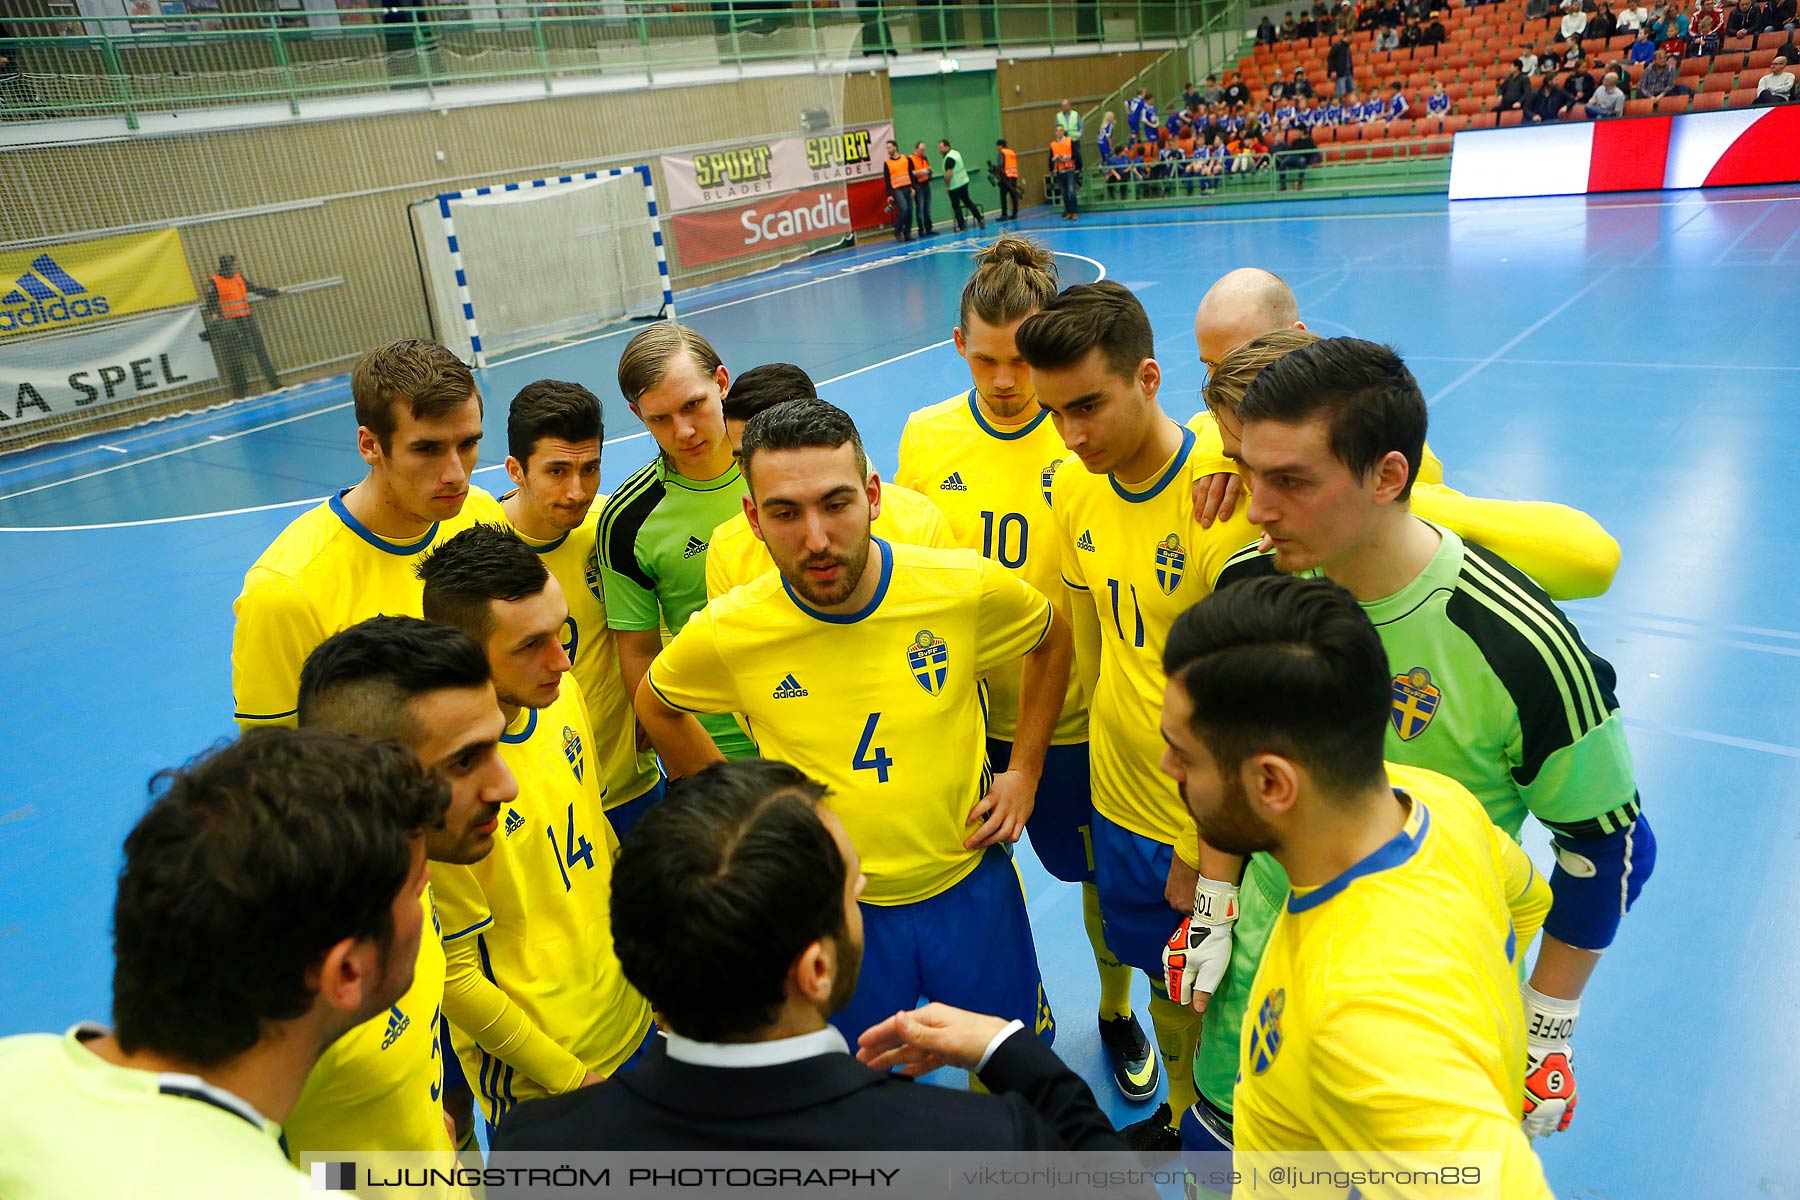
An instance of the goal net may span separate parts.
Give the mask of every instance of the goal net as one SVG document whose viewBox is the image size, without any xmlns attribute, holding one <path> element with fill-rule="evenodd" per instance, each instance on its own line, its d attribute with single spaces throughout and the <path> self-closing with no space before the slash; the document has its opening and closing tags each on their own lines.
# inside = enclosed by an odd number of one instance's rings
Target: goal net
<svg viewBox="0 0 1800 1200">
<path fill-rule="evenodd" d="M 649 168 L 637 166 L 502 184 L 445 194 L 412 210 L 440 339 L 481 367 L 522 348 L 595 330 L 620 320 L 673 316 L 673 302 Z"/>
</svg>

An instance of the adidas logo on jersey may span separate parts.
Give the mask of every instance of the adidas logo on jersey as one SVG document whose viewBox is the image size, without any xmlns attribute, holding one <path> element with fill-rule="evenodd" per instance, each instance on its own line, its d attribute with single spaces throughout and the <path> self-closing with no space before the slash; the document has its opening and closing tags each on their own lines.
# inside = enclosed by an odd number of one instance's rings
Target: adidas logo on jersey
<svg viewBox="0 0 1800 1200">
<path fill-rule="evenodd" d="M 504 832 L 509 837 L 525 825 L 524 819 L 514 808 L 508 808 L 504 823 Z"/>
<path fill-rule="evenodd" d="M 968 489 L 959 472 L 954 472 L 940 484 L 940 490 L 955 491 L 961 491 L 966 492 Z"/>
<path fill-rule="evenodd" d="M 14 288 L 0 298 L 0 333 L 64 324 L 68 322 L 107 315 L 111 310 L 107 297 L 93 294 L 62 267 L 50 254 L 46 253 L 31 261 L 30 268 L 16 279 Z"/>
<path fill-rule="evenodd" d="M 1076 549 L 1091 552 L 1095 552 L 1095 546 L 1090 531 L 1084 530 L 1076 542 Z"/>
<path fill-rule="evenodd" d="M 684 550 L 684 559 L 691 559 L 706 552 L 709 544 L 701 540 L 696 536 L 691 535 Z"/>
<path fill-rule="evenodd" d="M 789 673 L 776 687 L 771 696 L 776 699 L 799 698 L 808 696 L 810 692 L 801 685 L 793 674 Z"/>
<path fill-rule="evenodd" d="M 381 1046 L 381 1050 L 386 1050 L 400 1037 L 406 1032 L 410 1025 L 410 1020 L 396 1004 L 390 1010 L 386 1031 Z"/>
</svg>

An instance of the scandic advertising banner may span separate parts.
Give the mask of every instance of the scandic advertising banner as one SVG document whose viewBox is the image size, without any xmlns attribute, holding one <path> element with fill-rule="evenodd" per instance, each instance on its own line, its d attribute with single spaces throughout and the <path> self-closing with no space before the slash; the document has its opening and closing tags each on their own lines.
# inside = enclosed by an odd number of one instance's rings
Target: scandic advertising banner
<svg viewBox="0 0 1800 1200">
<path fill-rule="evenodd" d="M 198 307 L 190 306 L 89 331 L 10 344 L 0 356 L 0 430 L 75 413 L 86 412 L 218 378 L 217 364 L 204 336 L 204 324 Z"/>
<path fill-rule="evenodd" d="M 884 224 L 885 187 L 880 180 L 862 180 L 845 187 L 812 188 L 732 206 L 674 215 L 671 221 L 680 266 L 687 269 L 836 236 L 840 237 Z"/>
<path fill-rule="evenodd" d="M 729 145 L 688 154 L 673 154 L 660 157 L 669 210 L 678 212 L 717 203 L 778 194 L 833 183 L 843 183 L 878 174 L 886 157 L 886 143 L 894 137 L 894 125 L 889 122 L 811 136 L 797 135 Z"/>
<path fill-rule="evenodd" d="M 0 252 L 0 339 L 72 329 L 130 314 L 195 303 L 198 297 L 176 229 L 168 229 L 51 246 Z"/>
</svg>

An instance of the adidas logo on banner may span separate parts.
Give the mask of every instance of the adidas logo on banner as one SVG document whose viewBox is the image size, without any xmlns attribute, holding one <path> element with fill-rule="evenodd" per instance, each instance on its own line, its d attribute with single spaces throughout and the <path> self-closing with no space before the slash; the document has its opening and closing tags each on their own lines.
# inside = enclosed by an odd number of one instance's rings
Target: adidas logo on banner
<svg viewBox="0 0 1800 1200">
<path fill-rule="evenodd" d="M 778 699 L 807 697 L 809 693 L 797 680 L 793 674 L 789 672 L 777 686 L 772 693 L 773 698 Z"/>
<path fill-rule="evenodd" d="M 509 808 L 504 823 L 504 832 L 509 837 L 525 824 L 524 818 L 515 809 Z"/>
<path fill-rule="evenodd" d="M 65 323 L 70 321 L 105 315 L 112 311 L 106 296 L 93 295 L 46 252 L 31 262 L 30 269 L 16 279 L 14 288 L 0 299 L 0 333 Z"/>
<path fill-rule="evenodd" d="M 967 487 L 961 477 L 960 472 L 954 472 L 940 484 L 940 490 L 957 491 L 968 491 Z"/>
<path fill-rule="evenodd" d="M 1076 543 L 1076 549 L 1092 552 L 1096 550 L 1090 531 L 1084 530 L 1080 536 Z"/>
<path fill-rule="evenodd" d="M 691 559 L 706 552 L 709 544 L 701 540 L 696 536 L 691 535 L 684 550 L 684 559 Z"/>
</svg>

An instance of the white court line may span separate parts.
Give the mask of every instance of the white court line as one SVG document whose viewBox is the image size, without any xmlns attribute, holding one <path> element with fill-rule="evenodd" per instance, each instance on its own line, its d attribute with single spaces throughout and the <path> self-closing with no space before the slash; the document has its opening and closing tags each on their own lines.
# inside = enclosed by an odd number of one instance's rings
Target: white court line
<svg viewBox="0 0 1800 1200">
<path fill-rule="evenodd" d="M 118 522 L 53 526 L 0 527 L 0 533 L 67 532 L 162 525 L 305 506 L 318 503 L 325 497 L 312 497 L 307 499 L 201 513 Z M 213 435 L 206 441 L 13 493 L 0 495 L 0 500 L 16 498 L 217 443 L 351 406 L 350 401 L 306 414 L 300 414 L 224 436 Z M 953 343 L 953 339 L 944 339 L 819 382 L 816 387 L 824 387 Z M 908 257 L 870 263 L 869 269 L 953 249 L 956 242 L 909 253 Z M 761 299 L 814 283 L 842 277 L 838 274 L 716 306 L 722 308 L 751 299 Z M 1089 256 L 1063 251 L 1052 253 L 1093 264 L 1102 280 L 1108 275 L 1105 264 Z M 649 436 L 648 430 L 605 440 L 607 446 Z M 502 469 L 503 463 L 476 468 L 472 475 Z"/>
<path fill-rule="evenodd" d="M 1542 366 L 1564 368 L 1649 369 L 1653 370 L 1684 369 L 1723 372 L 1746 371 L 1785 372 L 1800 371 L 1800 365 L 1767 365 L 1654 362 L 1632 362 L 1601 360 L 1560 360 L 1507 358 L 1503 361 L 1509 366 Z M 1407 362 L 1462 363 L 1474 363 L 1486 361 L 1479 358 L 1463 356 L 1436 356 L 1407 354 Z"/>
</svg>

